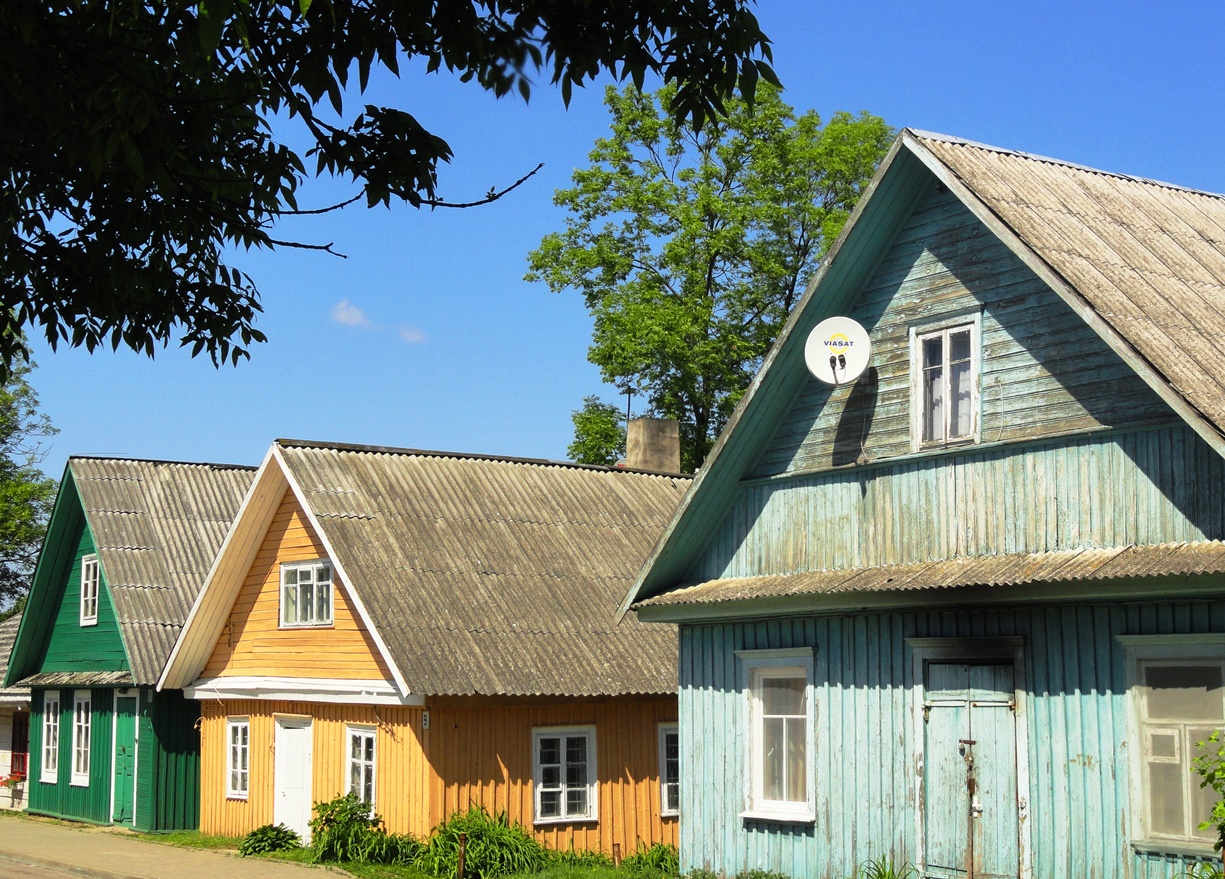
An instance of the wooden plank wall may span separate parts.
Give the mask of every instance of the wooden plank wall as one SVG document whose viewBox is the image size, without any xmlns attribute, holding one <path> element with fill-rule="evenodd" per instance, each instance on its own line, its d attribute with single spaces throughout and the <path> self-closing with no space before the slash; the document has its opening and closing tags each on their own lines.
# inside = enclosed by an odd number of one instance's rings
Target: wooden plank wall
<svg viewBox="0 0 1225 879">
<path fill-rule="evenodd" d="M 60 708 L 58 778 L 57 783 L 45 783 L 40 780 L 42 760 L 42 712 L 45 689 L 36 687 L 32 692 L 32 706 L 30 728 L 30 761 L 29 812 L 97 823 L 110 823 L 113 728 L 113 688 L 77 688 L 91 691 L 90 783 L 87 787 L 70 785 L 73 755 L 73 730 L 74 688 L 60 688 Z"/>
<path fill-rule="evenodd" d="M 912 657 L 904 638 L 1021 636 L 1025 639 L 1030 815 L 1034 878 L 1069 879 L 1092 877 L 1180 878 L 1195 859 L 1134 851 L 1130 843 L 1133 795 L 1127 755 L 1130 751 L 1124 653 L 1116 635 L 1225 632 L 1225 601 L 1201 602 L 1123 603 L 1036 608 L 818 616 L 754 623 L 682 626 L 680 667 L 682 870 L 705 868 L 729 876 L 750 868 L 777 870 L 794 877 L 841 879 L 864 861 L 887 853 L 900 862 L 915 859 L 914 747 L 911 715 Z M 815 647 L 817 819 L 814 824 L 782 825 L 743 821 L 745 705 L 734 650 L 802 646 Z"/>
<path fill-rule="evenodd" d="M 377 725 L 376 809 L 391 830 L 424 837 L 443 819 L 476 803 L 495 814 L 504 811 L 551 848 L 611 851 L 615 842 L 629 855 L 640 845 L 677 842 L 677 819 L 660 817 L 657 724 L 677 720 L 675 698 L 627 698 L 618 700 L 531 704 L 453 699 L 430 706 L 430 730 L 422 731 L 422 708 L 344 706 L 268 701 L 202 701 L 201 831 L 236 836 L 272 821 L 274 715 L 313 716 L 313 801 L 327 800 L 347 790 L 347 724 Z M 533 727 L 595 725 L 599 787 L 599 822 L 533 826 L 531 734 Z M 250 788 L 248 801 L 225 799 L 226 717 L 250 718 Z"/>
<path fill-rule="evenodd" d="M 853 385 L 832 389 L 811 378 L 783 420 L 753 473 L 758 476 L 797 471 L 819 471 L 864 460 L 876 461 L 911 454 L 909 329 L 952 315 L 982 315 L 981 442 L 1014 443 L 1111 427 L 1175 422 L 1176 417 L 1103 341 L 946 190 L 937 187 L 918 205 L 848 313 L 866 327 L 873 342 L 872 375 Z"/>
<path fill-rule="evenodd" d="M 967 449 L 947 457 L 760 481 L 742 486 L 740 498 L 711 540 L 694 574 L 694 580 L 787 573 L 1012 552 L 1034 552 L 1090 546 L 1117 546 L 1225 538 L 1225 462 L 1186 426 L 1089 436 L 997 449 Z"/>
<path fill-rule="evenodd" d="M 613 843 L 619 843 L 624 854 L 632 854 L 638 846 L 677 842 L 677 818 L 662 818 L 659 784 L 658 723 L 676 721 L 676 698 L 627 697 L 605 701 L 573 700 L 537 703 L 443 700 L 432 706 L 429 751 L 434 771 L 430 793 L 435 823 L 475 802 L 493 813 L 505 811 L 511 820 L 533 830 L 535 837 L 553 849 L 595 850 L 611 853 Z M 595 725 L 599 792 L 598 821 L 534 826 L 532 728 Z"/>
<path fill-rule="evenodd" d="M 376 808 L 391 831 L 424 836 L 431 826 L 427 797 L 428 770 L 420 741 L 420 708 L 329 705 L 310 703 L 247 700 L 222 702 L 213 700 L 201 702 L 201 831 L 207 833 L 240 836 L 273 820 L 273 751 L 276 715 L 307 716 L 313 718 L 312 800 L 316 802 L 329 800 L 347 791 L 347 723 L 377 727 Z M 247 801 L 225 799 L 227 762 L 226 718 L 248 716 L 250 724 L 250 789 Z"/>
<path fill-rule="evenodd" d="M 324 546 L 312 530 L 291 491 L 287 491 L 256 556 L 210 658 L 201 675 L 206 678 L 239 675 L 379 680 L 391 680 L 391 675 L 360 620 L 340 578 L 334 574 L 334 626 L 279 629 L 279 583 L 281 563 L 327 558 Z"/>
<path fill-rule="evenodd" d="M 83 527 L 80 533 L 74 558 L 61 586 L 53 625 L 37 672 L 87 672 L 125 670 L 129 668 L 112 601 L 106 584 L 104 571 L 100 573 L 97 625 L 85 626 L 80 625 L 81 559 L 96 550 L 89 528 Z"/>
<path fill-rule="evenodd" d="M 184 698 L 181 691 L 154 692 L 146 688 L 141 693 L 141 714 L 138 720 L 139 726 L 136 825 L 137 829 L 153 832 L 197 828 L 199 824 L 200 796 L 200 734 L 197 722 L 200 716 L 200 703 Z"/>
</svg>

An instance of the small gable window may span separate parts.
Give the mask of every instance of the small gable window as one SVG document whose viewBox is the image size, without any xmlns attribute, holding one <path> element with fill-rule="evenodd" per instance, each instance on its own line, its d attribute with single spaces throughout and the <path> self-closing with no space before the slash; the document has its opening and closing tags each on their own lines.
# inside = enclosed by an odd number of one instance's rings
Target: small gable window
<svg viewBox="0 0 1225 879">
<path fill-rule="evenodd" d="M 597 816 L 595 727 L 580 727 L 571 729 L 537 729 L 533 731 L 533 759 L 535 798 L 535 820 L 536 824 L 594 820 Z"/>
<path fill-rule="evenodd" d="M 332 566 L 325 560 L 283 564 L 281 568 L 281 591 L 280 614 L 282 627 L 329 626 L 333 624 L 333 577 Z"/>
<path fill-rule="evenodd" d="M 55 784 L 58 780 L 59 733 L 60 719 L 60 700 L 59 691 L 49 691 L 44 694 L 42 725 L 42 760 L 40 774 L 40 782 Z"/>
<path fill-rule="evenodd" d="M 679 739 L 678 724 L 674 723 L 659 724 L 659 761 L 661 800 L 661 814 L 665 816 L 679 815 Z"/>
<path fill-rule="evenodd" d="M 913 434 L 918 449 L 972 441 L 977 437 L 979 416 L 979 324 L 976 319 L 937 327 L 912 328 L 912 368 Z"/>
<path fill-rule="evenodd" d="M 91 554 L 83 557 L 81 561 L 80 606 L 80 626 L 86 626 L 97 625 L 99 594 L 99 568 L 97 556 Z"/>
</svg>

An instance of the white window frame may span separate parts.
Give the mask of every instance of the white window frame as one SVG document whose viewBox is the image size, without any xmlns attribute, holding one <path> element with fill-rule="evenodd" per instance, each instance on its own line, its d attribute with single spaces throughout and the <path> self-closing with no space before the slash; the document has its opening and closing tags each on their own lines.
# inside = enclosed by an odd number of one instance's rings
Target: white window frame
<svg viewBox="0 0 1225 879">
<path fill-rule="evenodd" d="M 44 692 L 43 707 L 40 779 L 42 783 L 56 784 L 58 779 L 59 734 L 60 728 L 60 692 L 56 690 Z"/>
<path fill-rule="evenodd" d="M 596 729 L 594 725 L 585 726 L 533 728 L 532 733 L 534 823 L 540 825 L 598 821 L 598 767 L 596 745 Z M 573 787 L 565 783 L 565 762 L 561 764 L 561 779 L 559 785 L 549 788 L 560 792 L 561 812 L 559 816 L 542 817 L 541 812 L 541 795 L 544 790 L 543 767 L 541 760 L 541 741 L 547 738 L 560 738 L 563 761 L 568 739 L 581 738 L 586 739 L 587 809 L 584 814 L 566 814 L 567 792 Z"/>
<path fill-rule="evenodd" d="M 816 816 L 816 787 L 814 653 L 811 647 L 735 651 L 740 667 L 743 698 L 743 719 L 739 727 L 744 730 L 745 751 L 743 755 L 745 778 L 744 810 L 740 814 L 741 819 L 796 823 L 813 823 Z M 764 725 L 759 694 L 762 681 L 774 678 L 804 679 L 805 684 L 805 796 L 803 800 L 790 801 L 766 799 L 764 793 Z"/>
<path fill-rule="evenodd" d="M 96 553 L 82 556 L 80 572 L 80 611 L 79 622 L 81 626 L 97 626 L 100 586 L 100 569 Z"/>
<path fill-rule="evenodd" d="M 1131 748 L 1131 788 L 1137 800 L 1133 803 L 1133 839 L 1139 848 L 1166 853 L 1215 856 L 1213 849 L 1214 840 L 1195 836 L 1161 834 L 1150 830 L 1150 805 L 1147 762 L 1148 728 L 1143 690 L 1145 669 L 1150 666 L 1220 665 L 1225 680 L 1225 634 L 1117 636 L 1126 653 L 1130 737 L 1135 746 Z M 1191 773 L 1188 759 L 1189 777 L 1185 793 L 1188 798 L 1199 779 Z M 1212 721 L 1188 721 L 1188 726 L 1208 726 Z M 1154 721 L 1154 726 L 1169 727 L 1179 722 Z"/>
<path fill-rule="evenodd" d="M 248 717 L 226 717 L 226 799 L 247 800 L 249 796 L 250 766 L 250 725 Z M 236 733 L 240 738 L 235 741 Z M 240 784 L 235 784 L 236 779 Z"/>
<path fill-rule="evenodd" d="M 675 722 L 659 723 L 658 731 L 659 775 L 661 816 L 679 816 L 679 799 L 680 795 L 679 784 L 680 773 L 679 766 L 679 724 Z M 667 747 L 667 740 L 670 736 L 675 737 L 677 746 L 677 765 L 675 778 L 668 771 Z M 668 788 L 676 789 L 676 806 L 670 806 L 668 800 Z"/>
<path fill-rule="evenodd" d="M 279 582 L 280 628 L 301 628 L 330 627 L 334 625 L 334 610 L 336 570 L 330 560 L 325 558 L 313 560 L 281 564 Z M 330 572 L 325 584 L 328 590 L 327 619 L 317 618 L 313 615 L 317 606 L 315 599 L 310 604 L 310 616 L 304 620 L 302 614 L 303 604 L 301 600 L 301 582 L 296 582 L 293 588 L 298 591 L 297 619 L 288 619 L 286 596 L 289 588 L 286 583 L 286 575 L 290 570 L 297 572 L 312 571 L 312 584 L 316 589 L 322 584 L 318 577 L 318 572 L 325 568 Z"/>
<path fill-rule="evenodd" d="M 981 312 L 947 317 L 939 321 L 910 327 L 911 403 L 911 424 L 912 446 L 915 451 L 942 448 L 980 442 L 982 366 L 981 343 Z M 968 434 L 950 438 L 948 434 L 952 407 L 948 402 L 951 398 L 948 386 L 949 377 L 948 358 L 949 350 L 948 335 L 964 330 L 970 330 L 970 430 Z M 942 336 L 944 398 L 946 402 L 943 408 L 943 435 L 941 439 L 923 440 L 923 425 L 926 405 L 923 374 L 924 370 L 922 342 L 935 336 Z"/>
<path fill-rule="evenodd" d="M 72 762 L 70 780 L 72 786 L 90 786 L 90 764 L 92 732 L 92 693 L 88 690 L 74 690 L 72 728 Z"/>
<path fill-rule="evenodd" d="M 346 764 L 347 792 L 354 793 L 374 809 L 377 793 L 377 776 L 378 758 L 377 729 L 372 726 L 348 725 L 346 729 Z M 370 787 L 368 793 L 368 799 L 363 796 L 363 791 L 354 788 L 353 775 L 355 766 L 363 767 L 368 763 L 370 767 Z M 369 760 L 354 757 L 353 748 L 355 739 L 363 743 L 362 753 L 365 753 L 364 743 L 369 742 L 371 756 Z"/>
</svg>

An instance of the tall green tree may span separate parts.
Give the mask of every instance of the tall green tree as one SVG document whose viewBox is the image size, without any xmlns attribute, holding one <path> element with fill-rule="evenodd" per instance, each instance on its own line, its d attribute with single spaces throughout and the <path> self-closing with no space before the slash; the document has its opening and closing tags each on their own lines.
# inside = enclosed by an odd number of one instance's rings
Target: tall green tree
<svg viewBox="0 0 1225 879">
<path fill-rule="evenodd" d="M 625 455 L 627 439 L 625 419 L 618 406 L 600 401 L 596 395 L 584 397 L 583 408 L 573 411 L 572 416 L 575 432 L 575 440 L 568 447 L 567 452 L 571 460 L 584 464 L 612 466 Z"/>
<path fill-rule="evenodd" d="M 26 595 L 57 491 L 57 481 L 44 475 L 39 466 L 45 456 L 44 440 L 57 432 L 47 416 L 39 411 L 38 395 L 25 379 L 32 369 L 23 364 L 11 372 L 0 388 L 0 610 Z"/>
<path fill-rule="evenodd" d="M 495 200 L 515 185 L 467 200 L 445 201 L 437 190 L 437 167 L 452 158 L 450 146 L 401 107 L 351 106 L 344 96 L 366 88 L 371 71 L 382 66 L 398 76 L 402 64 L 418 59 L 430 74 L 444 70 L 495 94 L 528 96 L 536 73 L 560 86 L 563 98 L 603 72 L 641 84 L 648 74 L 679 83 L 674 110 L 695 125 L 710 117 L 737 87 L 751 92 L 759 78 L 772 81 L 769 44 L 744 0 L 461 0 L 158 0 L 6 0 L 0 4 L 0 373 L 17 359 L 29 359 L 21 328 L 42 332 L 52 345 L 127 347 L 150 355 L 173 340 L 218 362 L 236 361 L 265 336 L 254 326 L 261 304 L 252 278 L 222 260 L 224 248 L 316 247 L 275 237 L 274 223 L 289 214 L 322 212 L 342 205 L 300 211 L 295 194 L 307 170 L 352 178 L 358 199 L 370 206 L 401 200 L 415 206 L 463 207 Z M 299 122 L 311 146 L 301 156 L 275 136 L 269 122 L 277 112 Z"/>
<path fill-rule="evenodd" d="M 564 230 L 549 234 L 529 257 L 528 280 L 544 281 L 553 291 L 579 291 L 595 321 L 589 360 L 600 367 L 604 381 L 646 396 L 651 414 L 680 421 L 683 468 L 698 468 L 752 378 L 786 318 L 891 143 L 894 132 L 876 115 L 838 112 L 824 126 L 814 111 L 797 116 L 773 86 L 762 84 L 753 103 L 729 100 L 726 114 L 697 131 L 676 122 L 670 111 L 679 94 L 670 86 L 652 94 L 608 88 L 605 99 L 612 116 L 612 135 L 598 141 L 590 155 L 592 166 L 574 173 L 573 187 L 557 191 L 553 202 L 569 211 Z"/>
</svg>

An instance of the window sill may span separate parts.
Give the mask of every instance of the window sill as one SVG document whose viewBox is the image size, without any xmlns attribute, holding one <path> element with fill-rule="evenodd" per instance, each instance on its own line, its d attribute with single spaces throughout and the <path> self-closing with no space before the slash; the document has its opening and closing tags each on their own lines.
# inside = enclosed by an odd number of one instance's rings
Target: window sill
<svg viewBox="0 0 1225 879">
<path fill-rule="evenodd" d="M 776 823 L 810 824 L 815 822 L 815 813 L 807 809 L 797 810 L 748 809 L 739 813 L 739 817 L 747 821 L 758 821 Z"/>
<path fill-rule="evenodd" d="M 241 794 L 227 793 L 226 798 L 227 801 L 247 802 L 249 798 L 247 794 Z"/>
<path fill-rule="evenodd" d="M 84 619 L 80 620 L 80 627 L 93 627 L 97 625 L 97 619 L 96 618 L 92 619 Z"/>
<path fill-rule="evenodd" d="M 1131 845 L 1134 851 L 1154 854 L 1197 857 L 1206 857 L 1216 859 L 1221 858 L 1221 853 L 1214 851 L 1212 842 L 1197 842 L 1186 840 L 1141 839 L 1132 841 Z"/>
<path fill-rule="evenodd" d="M 89 778 L 81 778 L 75 777 L 70 780 L 70 786 L 77 787 L 89 787 Z"/>
<path fill-rule="evenodd" d="M 279 630 L 301 630 L 320 629 L 335 628 L 334 620 L 329 622 L 312 623 L 280 624 L 278 627 Z"/>
<path fill-rule="evenodd" d="M 663 818 L 679 818 L 679 810 L 673 810 L 671 811 L 661 811 L 660 815 Z"/>
<path fill-rule="evenodd" d="M 42 784 L 58 784 L 58 776 L 54 777 L 40 777 L 38 781 Z"/>
<path fill-rule="evenodd" d="M 538 817 L 534 818 L 533 824 L 537 826 L 542 826 L 572 824 L 585 823 L 591 824 L 598 823 L 598 816 L 577 816 L 573 817 L 543 818 Z"/>
</svg>

